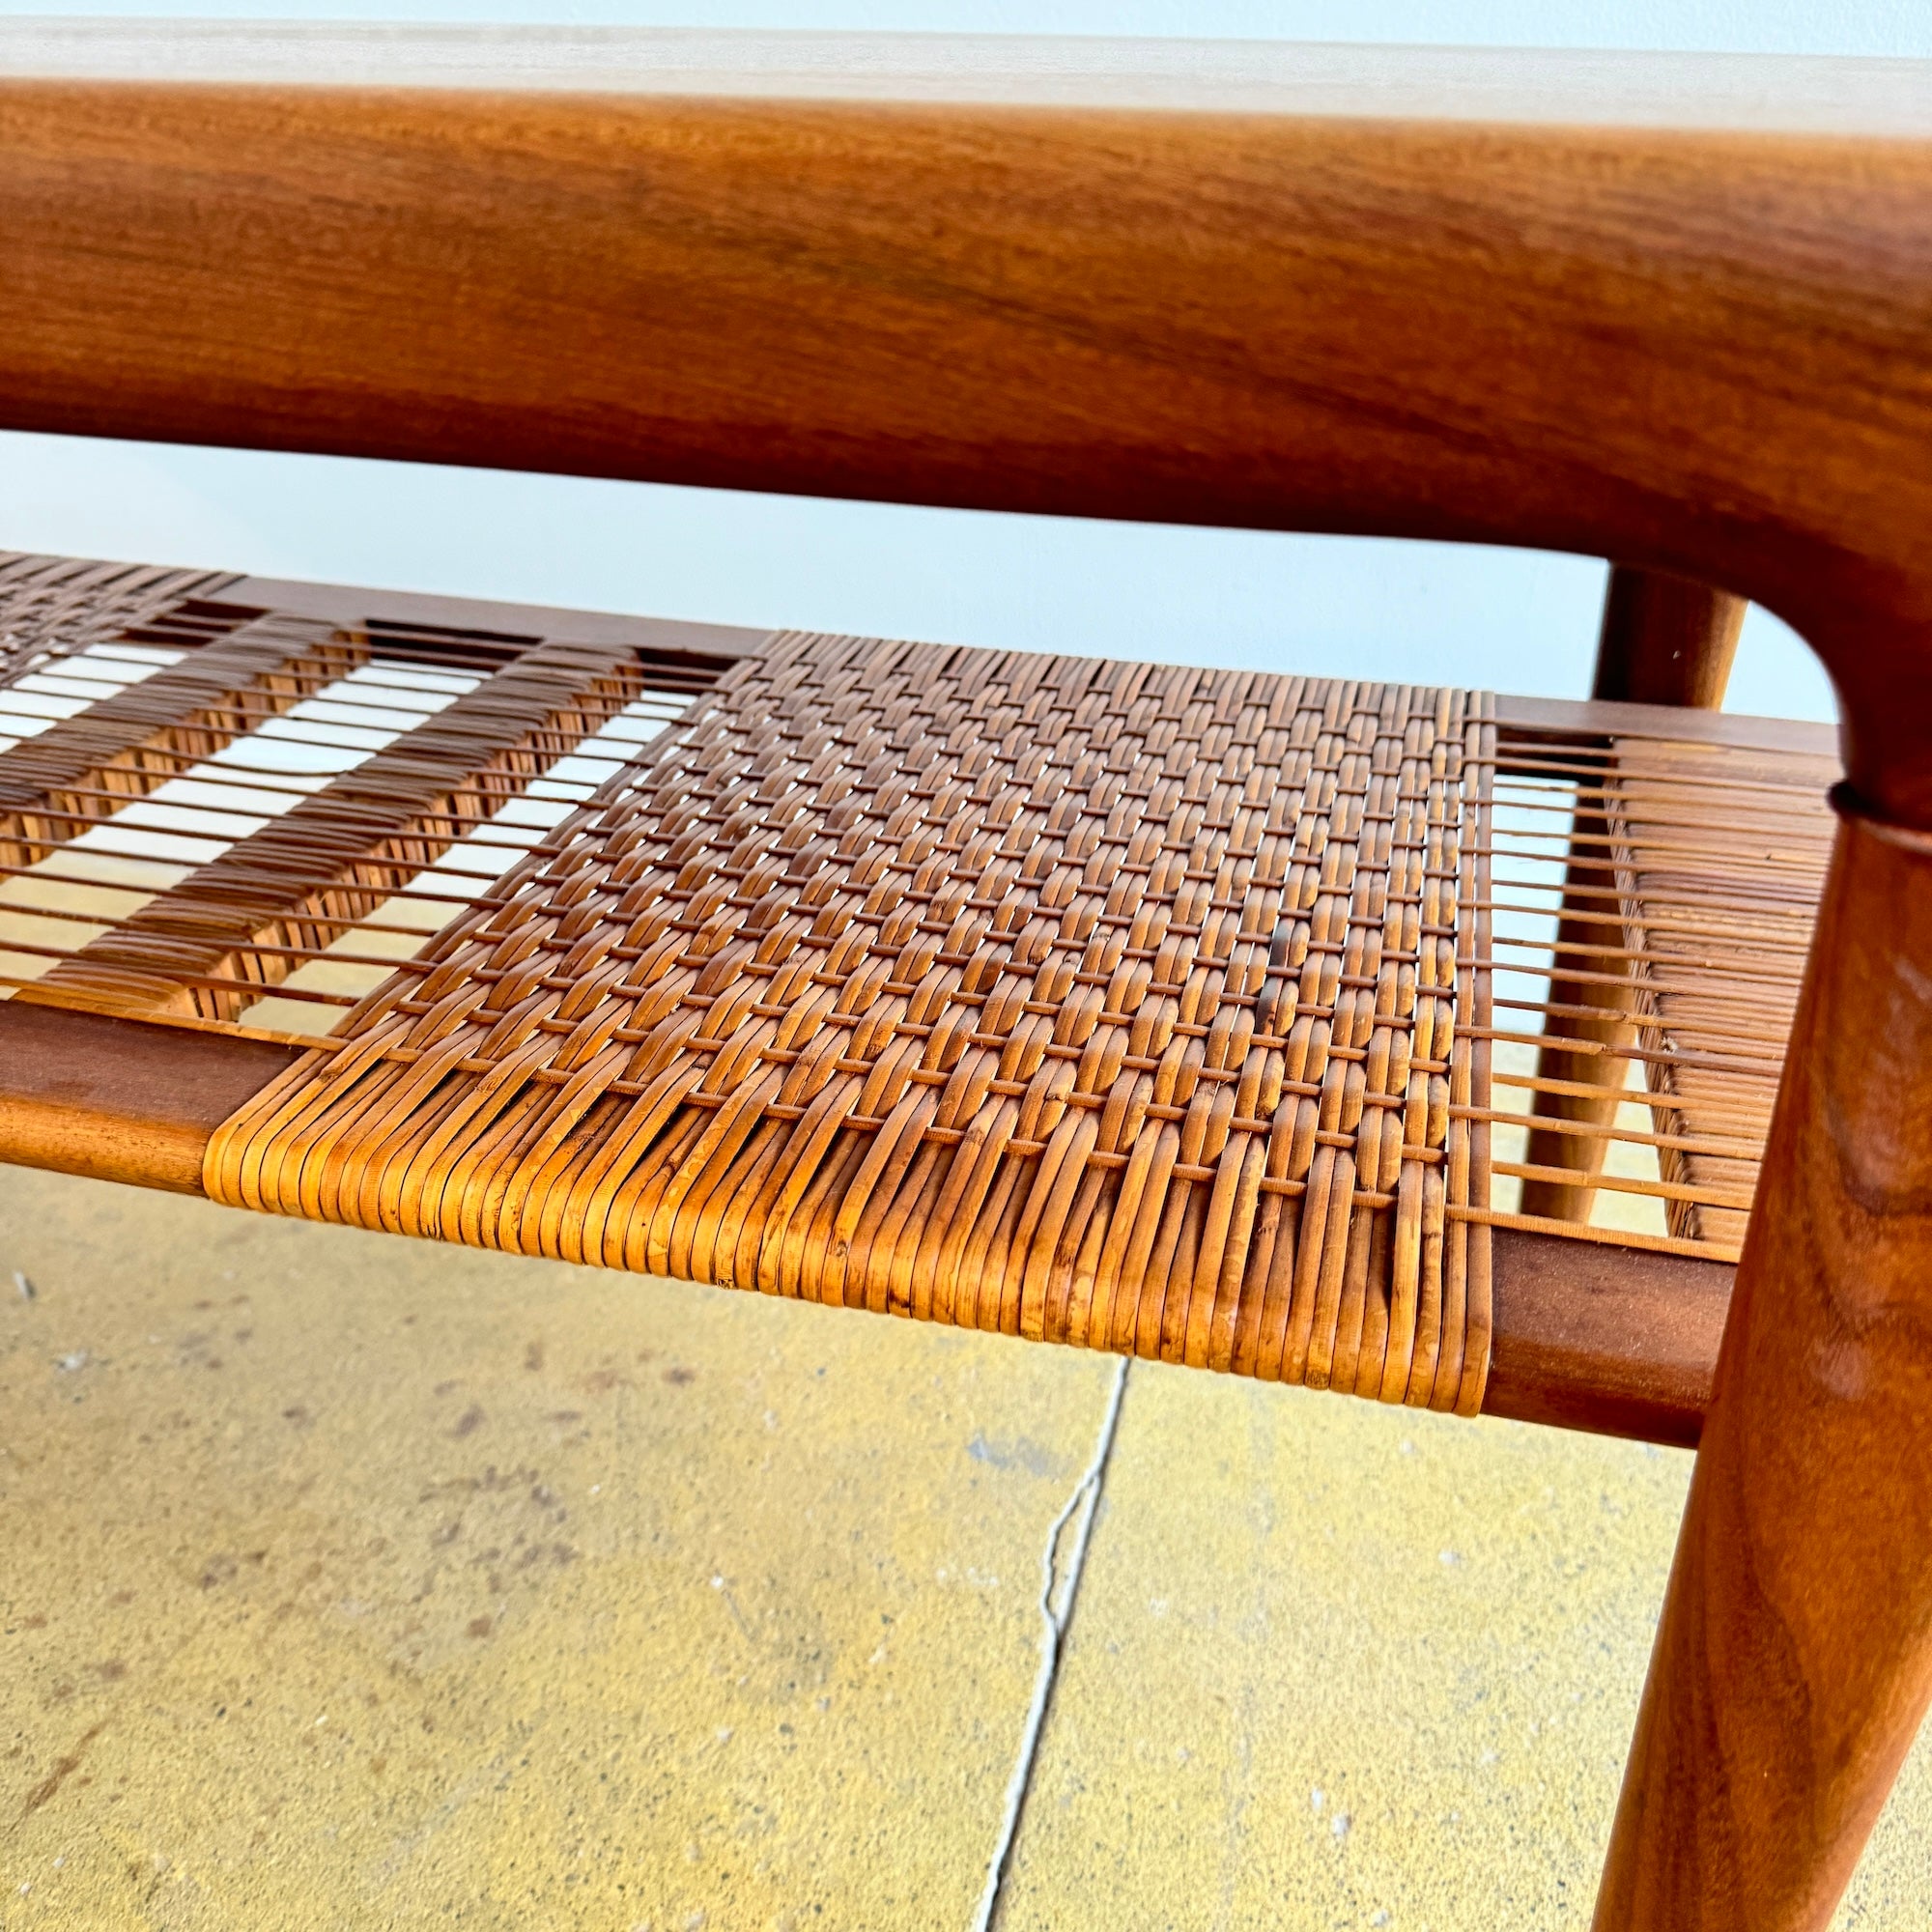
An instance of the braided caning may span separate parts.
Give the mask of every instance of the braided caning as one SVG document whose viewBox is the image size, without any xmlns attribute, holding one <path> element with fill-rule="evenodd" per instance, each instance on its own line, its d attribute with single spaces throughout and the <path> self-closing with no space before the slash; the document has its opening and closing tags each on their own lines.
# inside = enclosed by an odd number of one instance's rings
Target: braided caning
<svg viewBox="0 0 1932 1932">
<path fill-rule="evenodd" d="M 333 1049 L 307 1055 L 217 1131 L 204 1165 L 208 1192 L 227 1203 L 1139 1353 L 1471 1414 L 1479 1406 L 1490 1349 L 1488 1227 L 1459 1212 L 1489 1206 L 1486 822 L 1494 753 L 1493 702 L 1478 694 L 793 635 L 746 661 L 510 875 L 493 903 L 435 941 L 428 976 L 397 978 L 368 999 Z"/>
</svg>

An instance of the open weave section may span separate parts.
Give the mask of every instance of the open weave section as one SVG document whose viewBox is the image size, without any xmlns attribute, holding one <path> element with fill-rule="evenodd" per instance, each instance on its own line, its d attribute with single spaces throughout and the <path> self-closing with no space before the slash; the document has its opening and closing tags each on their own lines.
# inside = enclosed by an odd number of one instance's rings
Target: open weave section
<svg viewBox="0 0 1932 1932">
<path fill-rule="evenodd" d="M 168 647 L 230 624 L 227 608 L 211 602 L 233 578 L 225 573 L 87 560 L 0 551 L 0 687 L 34 669 L 58 666 L 104 642 Z M 0 718 L 0 745 L 13 736 Z"/>
<path fill-rule="evenodd" d="M 1826 792 L 1841 772 L 1828 733 L 1770 727 L 1797 744 L 1719 743 L 1661 735 L 1677 719 L 1660 712 L 1655 735 L 1524 734 L 1503 746 L 1492 811 L 1494 1224 L 1734 1263 L 1741 1256 L 1835 828 Z M 1574 1220 L 1514 1211 L 1520 1191 L 1569 1182 Z M 1623 1097 L 1614 1109 L 1578 1107 L 1599 1087 Z"/>
<path fill-rule="evenodd" d="M 1487 810 L 1494 754 L 1493 700 L 1464 693 L 793 635 L 741 662 L 400 976 L 215 1133 L 204 1168 L 209 1193 L 232 1204 L 1161 1357 L 1463 1413 L 1479 1407 L 1489 1349 Z"/>
<path fill-rule="evenodd" d="M 466 613 L 435 605 L 429 617 L 364 614 L 379 593 L 319 590 L 337 616 L 244 600 L 250 581 L 58 558 L 0 556 L 0 998 L 207 1030 L 310 1038 L 330 1034 L 366 993 L 411 964 L 430 935 L 490 896 L 495 881 L 647 742 L 732 660 L 697 650 L 680 626 L 491 609 L 481 614 L 538 626 L 512 631 L 430 620 Z"/>
</svg>

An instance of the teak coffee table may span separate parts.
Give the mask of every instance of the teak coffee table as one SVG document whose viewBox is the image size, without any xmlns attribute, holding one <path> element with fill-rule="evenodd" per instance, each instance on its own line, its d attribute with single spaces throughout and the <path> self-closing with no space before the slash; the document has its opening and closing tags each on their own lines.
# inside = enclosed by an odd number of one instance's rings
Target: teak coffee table
<svg viewBox="0 0 1932 1932">
<path fill-rule="evenodd" d="M 0 566 L 0 1157 L 317 1219 L 735 1286 L 1430 1406 L 1697 1444 L 1697 1466 L 1596 1916 L 1599 1929 L 1824 1925 L 1932 1691 L 1932 86 L 1915 64 L 785 36 L 0 23 L 0 424 L 1062 514 L 1535 544 L 1615 558 L 1590 701 L 1410 687 L 654 621 L 10 554 Z M 1834 677 L 1842 732 L 1718 711 L 1747 597 L 1796 624 Z"/>
</svg>

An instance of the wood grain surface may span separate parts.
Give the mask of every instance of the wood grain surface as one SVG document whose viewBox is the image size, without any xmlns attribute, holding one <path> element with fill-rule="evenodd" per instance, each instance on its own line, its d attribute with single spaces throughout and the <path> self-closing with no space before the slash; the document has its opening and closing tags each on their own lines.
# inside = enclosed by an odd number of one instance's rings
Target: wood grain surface
<svg viewBox="0 0 1932 1932">
<path fill-rule="evenodd" d="M 200 1195 L 203 1151 L 213 1129 L 251 1094 L 300 1057 L 299 1047 L 0 1000 L 0 1161 Z"/>
<path fill-rule="evenodd" d="M 1852 794 L 1882 820 L 1932 827 L 1932 136 L 1920 76 L 1836 82 L 1729 81 L 1722 111 L 1579 70 L 1539 88 L 1468 71 L 1434 110 L 1410 70 L 1365 61 L 1321 102 L 1289 77 L 1171 52 L 1152 78 L 1007 59 L 972 84 L 916 79 L 885 59 L 857 85 L 785 83 L 768 51 L 753 77 L 641 52 L 612 89 L 490 61 L 436 87 L 298 84 L 213 57 L 169 82 L 166 62 L 17 61 L 0 88 L 0 424 L 16 428 L 331 452 L 1036 512 L 1533 545 L 1610 556 L 1762 602 L 1808 639 L 1837 685 Z M 1599 1932 L 1823 1926 L 1923 1710 L 1932 1667 L 1926 1417 L 1932 882 L 1919 850 L 1861 824 L 1845 835 L 1736 1298 L 1598 1917 Z"/>
<path fill-rule="evenodd" d="M 1820 648 L 1846 700 L 1853 781 L 1892 817 L 1932 817 L 1932 579 L 1920 537 L 1931 510 L 1932 143 L 1925 136 L 1720 131 L 1578 125 L 1237 109 L 1017 104 L 884 98 L 781 100 L 754 90 L 682 96 L 12 78 L 1 85 L 0 419 L 15 427 L 235 443 L 1094 516 L 1405 534 L 1575 549 L 1693 577 L 1769 605 Z"/>
<path fill-rule="evenodd" d="M 1493 1238 L 1493 1344 L 1483 1411 L 1491 1415 L 1693 1448 L 1699 1439 L 1735 1273 L 1727 1264 L 1499 1228 Z"/>
<path fill-rule="evenodd" d="M 1668 1927 L 1706 1932 L 1825 1927 L 1932 1695 L 1932 1466 L 1922 1451 L 1932 1421 L 1932 843 L 1852 817 L 1842 827 L 1723 1346 L 1595 1923 L 1598 1932 Z"/>
<path fill-rule="evenodd" d="M 1665 573 L 1615 565 L 1607 585 L 1591 691 L 1595 700 L 1720 710 L 1747 608 L 1745 601 L 1696 582 Z"/>
</svg>

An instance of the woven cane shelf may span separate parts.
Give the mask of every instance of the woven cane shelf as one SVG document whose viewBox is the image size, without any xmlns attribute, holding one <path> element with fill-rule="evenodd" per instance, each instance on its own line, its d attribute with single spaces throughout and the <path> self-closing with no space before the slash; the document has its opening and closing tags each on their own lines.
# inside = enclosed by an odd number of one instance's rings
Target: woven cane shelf
<svg viewBox="0 0 1932 1932">
<path fill-rule="evenodd" d="M 216 1199 L 1167 1358 L 1474 1412 L 1488 1357 L 1487 1241 L 1444 1211 L 1484 1203 L 1484 1135 L 1448 1112 L 1488 1102 L 1456 1012 L 1483 1007 L 1456 950 L 1459 897 L 1474 902 L 1488 762 L 1481 704 L 1452 694 L 830 639 L 787 638 L 737 668 L 501 883 L 500 905 L 467 919 L 349 1021 L 340 1049 L 294 1068 L 214 1136 L 206 1175 Z"/>
<path fill-rule="evenodd" d="M 1703 739 L 1662 738 L 1641 707 L 1532 706 L 1475 694 L 800 635 L 753 635 L 14 556 L 0 561 L 9 670 L 0 691 L 0 957 L 10 1028 L 129 1022 L 156 1053 L 242 1056 L 193 1146 L 194 1183 L 227 1204 L 949 1321 L 1472 1414 L 1492 1368 L 1495 1233 L 1716 1264 L 1735 1259 L 1823 869 L 1833 760 L 1815 736 L 1767 744 L 1708 719 Z M 1523 1194 L 1594 1141 L 1585 1213 L 1523 1213 Z M 1595 1126 L 1560 1115 L 1594 1055 L 1613 1061 L 1629 1094 Z M 1634 986 L 1634 1037 L 1606 1049 L 1589 1025 L 1601 985 Z M 1645 1278 L 1711 1327 L 1694 1274 Z M 1596 887 L 1575 868 L 1601 825 Z"/>
<path fill-rule="evenodd" d="M 1699 1448 L 1596 1915 L 1605 1932 L 1816 1928 L 1838 1898 L 1928 1703 L 1932 1485 L 1899 1447 L 1931 1428 L 1932 581 L 1923 539 L 1932 489 L 1932 94 L 1914 63 L 932 39 L 23 23 L 2 33 L 7 428 L 1034 515 L 1528 547 L 1611 560 L 1588 704 L 696 629 L 35 558 L 2 563 L 11 750 L 0 749 L 0 1157 L 339 1218 L 694 1276 Z M 1791 624 L 1832 677 L 1840 734 L 1718 713 L 1747 601 Z"/>
</svg>

